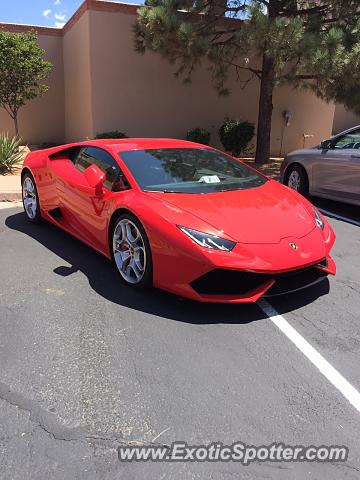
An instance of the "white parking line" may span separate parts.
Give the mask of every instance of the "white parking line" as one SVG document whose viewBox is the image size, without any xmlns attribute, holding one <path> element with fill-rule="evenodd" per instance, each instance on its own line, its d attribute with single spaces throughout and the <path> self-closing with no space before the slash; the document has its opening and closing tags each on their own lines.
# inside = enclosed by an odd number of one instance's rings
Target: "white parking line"
<svg viewBox="0 0 360 480">
<path fill-rule="evenodd" d="M 257 304 L 269 318 L 295 345 L 313 364 L 328 380 L 334 387 L 336 387 L 358 412 L 360 412 L 360 393 L 334 368 L 321 354 L 316 351 L 314 347 L 288 323 L 286 319 L 279 314 L 267 301 L 260 299 Z"/>
<path fill-rule="evenodd" d="M 330 211 L 325 210 L 321 208 L 319 208 L 320 212 L 321 212 L 325 215 L 327 215 L 336 219 L 342 220 L 357 226 L 360 226 L 360 222 L 357 221 L 340 215 L 332 212 Z"/>
</svg>

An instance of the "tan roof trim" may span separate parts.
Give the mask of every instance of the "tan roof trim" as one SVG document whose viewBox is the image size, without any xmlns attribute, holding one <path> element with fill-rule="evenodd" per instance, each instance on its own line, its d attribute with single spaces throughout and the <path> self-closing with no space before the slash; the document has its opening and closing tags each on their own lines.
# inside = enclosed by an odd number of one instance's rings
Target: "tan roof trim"
<svg viewBox="0 0 360 480">
<path fill-rule="evenodd" d="M 129 14 L 136 15 L 138 9 L 140 5 L 122 3 L 118 3 L 110 1 L 98 0 L 85 0 L 65 24 L 63 28 L 50 27 L 9 23 L 0 22 L 0 29 L 12 32 L 20 33 L 23 32 L 34 31 L 40 35 L 58 36 L 62 36 L 73 27 L 87 10 L 98 11 L 117 12 L 121 12 L 125 14 Z"/>
<path fill-rule="evenodd" d="M 4 30 L 6 31 L 18 33 L 34 31 L 39 35 L 56 36 L 62 36 L 62 29 L 56 28 L 31 25 L 16 24 L 8 23 L 0 23 L 0 30 Z"/>
<path fill-rule="evenodd" d="M 94 10 L 117 12 L 121 11 L 123 13 L 136 15 L 139 8 L 144 5 L 114 2 L 113 1 L 97 0 L 87 0 L 88 6 L 89 4 L 89 9 Z"/>
<path fill-rule="evenodd" d="M 16 32 L 34 31 L 42 35 L 63 36 L 75 25 L 87 10 L 95 11 L 116 12 L 120 12 L 124 14 L 136 15 L 138 10 L 142 5 L 123 3 L 119 3 L 111 1 L 101 0 L 85 0 L 66 23 L 62 29 L 53 27 L 48 27 L 27 25 L 15 24 L 0 23 L 0 29 Z M 242 20 L 234 19 L 224 18 L 225 23 L 232 22 L 237 23 Z"/>
<path fill-rule="evenodd" d="M 72 28 L 87 10 L 98 11 L 116 12 L 120 12 L 125 14 L 129 14 L 136 15 L 138 9 L 140 5 L 113 2 L 109 1 L 99 0 L 85 0 L 79 8 L 74 14 L 68 21 L 65 25 L 62 30 L 64 34 Z"/>
<path fill-rule="evenodd" d="M 70 18 L 66 23 L 62 29 L 62 35 L 63 35 L 69 31 L 79 20 L 84 13 L 88 10 L 88 2 L 89 1 L 85 0 Z"/>
</svg>

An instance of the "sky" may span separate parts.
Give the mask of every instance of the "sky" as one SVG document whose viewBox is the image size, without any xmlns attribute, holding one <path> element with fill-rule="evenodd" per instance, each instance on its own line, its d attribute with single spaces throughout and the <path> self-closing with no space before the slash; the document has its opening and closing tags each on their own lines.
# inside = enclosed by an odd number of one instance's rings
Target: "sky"
<svg viewBox="0 0 360 480">
<path fill-rule="evenodd" d="M 0 22 L 27 24 L 61 28 L 77 9 L 81 4 L 83 0 L 0 0 Z M 130 3 L 144 3 L 140 0 L 127 0 Z"/>
</svg>

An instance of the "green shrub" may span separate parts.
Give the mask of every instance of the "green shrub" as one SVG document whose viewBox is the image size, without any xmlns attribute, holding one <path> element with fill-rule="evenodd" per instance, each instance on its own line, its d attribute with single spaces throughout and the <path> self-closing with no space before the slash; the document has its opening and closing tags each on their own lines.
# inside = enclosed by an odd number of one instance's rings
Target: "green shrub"
<svg viewBox="0 0 360 480">
<path fill-rule="evenodd" d="M 186 140 L 206 145 L 209 145 L 210 141 L 210 134 L 211 133 L 206 130 L 199 127 L 198 127 L 188 131 L 187 133 Z"/>
<path fill-rule="evenodd" d="M 255 128 L 254 124 L 246 121 L 242 122 L 238 120 L 232 119 L 226 119 L 224 123 L 219 130 L 219 136 L 222 144 L 227 152 L 231 152 L 235 156 L 239 156 L 246 148 L 249 144 L 253 138 L 255 133 Z"/>
<path fill-rule="evenodd" d="M 95 139 L 113 139 L 128 138 L 128 137 L 125 133 L 115 130 L 116 131 L 111 131 L 107 132 L 99 133 L 95 136 Z"/>
<path fill-rule="evenodd" d="M 45 142 L 41 143 L 38 147 L 40 150 L 45 149 L 51 148 L 59 146 L 59 143 L 53 142 L 49 141 L 51 142 Z"/>
<path fill-rule="evenodd" d="M 11 173 L 15 168 L 23 159 L 23 155 L 20 149 L 21 141 L 20 137 L 11 137 L 6 133 L 2 133 L 4 134 L 0 134 L 0 173 Z"/>
</svg>

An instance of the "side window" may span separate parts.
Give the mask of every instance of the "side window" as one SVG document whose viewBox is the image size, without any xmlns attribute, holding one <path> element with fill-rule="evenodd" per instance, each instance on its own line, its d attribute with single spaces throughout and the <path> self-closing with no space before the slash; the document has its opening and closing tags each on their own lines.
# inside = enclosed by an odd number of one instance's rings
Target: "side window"
<svg viewBox="0 0 360 480">
<path fill-rule="evenodd" d="M 360 130 L 356 130 L 354 131 L 346 134 L 342 136 L 335 140 L 333 144 L 333 148 L 338 149 L 359 149 L 360 147 Z"/>
<path fill-rule="evenodd" d="M 119 166 L 113 157 L 103 149 L 96 147 L 85 147 L 75 159 L 75 167 L 79 169 L 82 172 L 91 165 L 94 164 L 106 174 L 106 179 L 103 185 L 108 189 L 114 191 L 120 191 L 131 187 L 122 172 Z"/>
<path fill-rule="evenodd" d="M 77 157 L 81 151 L 83 147 L 72 147 L 61 150 L 49 156 L 50 161 L 51 160 L 59 160 L 70 159 L 74 164 Z"/>
</svg>

